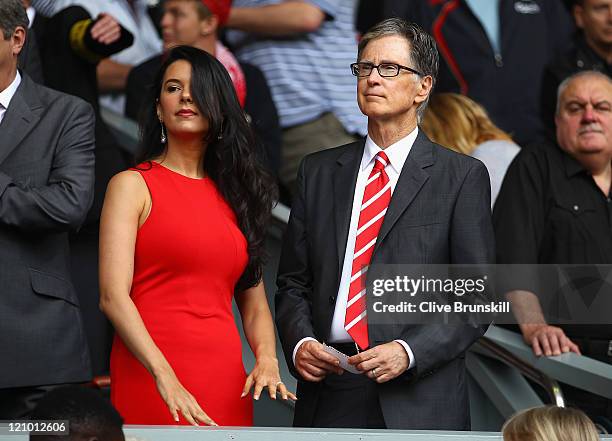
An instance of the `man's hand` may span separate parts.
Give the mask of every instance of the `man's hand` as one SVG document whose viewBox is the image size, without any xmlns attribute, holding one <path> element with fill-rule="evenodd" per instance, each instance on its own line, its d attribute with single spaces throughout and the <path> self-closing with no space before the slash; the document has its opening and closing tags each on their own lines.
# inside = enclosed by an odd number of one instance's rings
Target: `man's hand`
<svg viewBox="0 0 612 441">
<path fill-rule="evenodd" d="M 523 324 L 521 328 L 525 342 L 532 347 L 534 354 L 538 357 L 542 355 L 551 356 L 561 355 L 561 353 L 574 352 L 580 355 L 581 353 L 579 347 L 569 339 L 561 328 L 555 326 L 551 326 L 547 324 Z"/>
<path fill-rule="evenodd" d="M 121 34 L 121 29 L 118 21 L 113 16 L 103 13 L 98 16 L 96 23 L 91 27 L 91 37 L 100 43 L 106 45 L 112 44 L 120 38 Z"/>
<path fill-rule="evenodd" d="M 335 373 L 341 375 L 344 371 L 339 365 L 339 360 L 325 351 L 322 344 L 316 341 L 308 340 L 301 344 L 295 356 L 295 366 L 298 372 L 305 380 L 313 382 L 319 382 L 323 380 L 328 373 Z"/>
<path fill-rule="evenodd" d="M 384 383 L 397 377 L 403 373 L 409 367 L 410 361 L 405 349 L 400 343 L 394 341 L 379 345 L 348 358 L 348 362 L 353 365 L 360 371 L 366 373 L 367 376 L 379 383 Z"/>
</svg>

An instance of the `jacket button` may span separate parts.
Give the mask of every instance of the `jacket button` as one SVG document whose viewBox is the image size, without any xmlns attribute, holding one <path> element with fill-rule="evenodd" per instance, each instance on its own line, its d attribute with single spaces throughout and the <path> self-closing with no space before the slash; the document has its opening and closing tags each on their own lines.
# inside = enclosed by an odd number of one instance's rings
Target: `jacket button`
<svg viewBox="0 0 612 441">
<path fill-rule="evenodd" d="M 336 296 L 331 296 L 330 295 L 329 300 L 330 305 L 334 305 L 336 301 Z"/>
<path fill-rule="evenodd" d="M 495 62 L 496 66 L 500 68 L 504 66 L 503 59 L 503 58 L 501 54 L 495 54 Z"/>
</svg>

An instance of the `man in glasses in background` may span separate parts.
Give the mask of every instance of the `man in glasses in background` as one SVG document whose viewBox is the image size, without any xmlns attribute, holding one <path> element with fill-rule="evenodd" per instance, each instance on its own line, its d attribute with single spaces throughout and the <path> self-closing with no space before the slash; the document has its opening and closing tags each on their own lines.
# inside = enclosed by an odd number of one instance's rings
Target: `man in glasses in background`
<svg viewBox="0 0 612 441">
<path fill-rule="evenodd" d="M 438 53 L 434 39 L 419 27 L 399 19 L 387 19 L 375 26 L 363 36 L 358 49 L 358 62 L 350 66 L 357 79 L 358 106 L 368 119 L 367 139 L 309 155 L 302 161 L 298 175 L 298 188 L 284 240 L 277 282 L 276 320 L 287 363 L 299 382 L 294 426 L 364 428 L 469 430 L 470 422 L 464 356 L 466 349 L 485 332 L 482 326 L 400 323 L 381 325 L 368 321 L 366 283 L 370 264 L 485 264 L 494 261 L 493 234 L 490 216 L 490 184 L 484 164 L 432 143 L 417 127 L 435 82 L 438 68 Z M 323 342 L 350 357 L 349 362 L 360 374 L 342 370 L 336 358 L 325 351 Z"/>
</svg>

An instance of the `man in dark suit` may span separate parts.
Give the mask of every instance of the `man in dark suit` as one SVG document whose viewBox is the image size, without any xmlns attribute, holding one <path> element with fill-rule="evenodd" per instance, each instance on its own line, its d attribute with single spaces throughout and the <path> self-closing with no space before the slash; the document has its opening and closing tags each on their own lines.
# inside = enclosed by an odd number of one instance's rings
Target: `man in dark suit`
<svg viewBox="0 0 612 441">
<path fill-rule="evenodd" d="M 44 393 L 60 384 L 82 382 L 90 379 L 90 362 L 76 293 L 70 281 L 68 234 L 82 223 L 92 200 L 94 173 L 94 118 L 91 106 L 80 99 L 56 92 L 36 84 L 25 73 L 17 71 L 17 58 L 25 42 L 28 20 L 20 0 L 0 0 L 0 316 L 0 420 L 25 416 Z"/>
<path fill-rule="evenodd" d="M 276 302 L 276 320 L 288 365 L 298 379 L 298 398 L 294 422 L 295 426 L 465 430 L 470 428 L 464 353 L 485 330 L 479 325 L 419 325 L 398 323 L 390 326 L 368 323 L 366 304 L 370 301 L 363 288 L 369 264 L 480 264 L 493 262 L 493 235 L 490 217 L 490 184 L 484 164 L 431 143 L 416 127 L 437 75 L 438 57 L 434 39 L 417 26 L 396 18 L 379 23 L 364 35 L 359 47 L 358 62 L 350 66 L 357 77 L 358 104 L 368 119 L 367 139 L 307 156 L 299 167 L 299 192 L 293 206 L 280 261 Z M 338 360 L 323 349 L 322 341 L 351 356 L 349 361 L 362 375 L 352 374 L 339 368 Z"/>
</svg>

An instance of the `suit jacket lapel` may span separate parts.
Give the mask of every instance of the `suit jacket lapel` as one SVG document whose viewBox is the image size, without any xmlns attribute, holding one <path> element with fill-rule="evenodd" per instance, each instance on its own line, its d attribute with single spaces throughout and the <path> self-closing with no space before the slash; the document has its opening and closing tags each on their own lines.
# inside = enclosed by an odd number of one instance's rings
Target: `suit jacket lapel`
<svg viewBox="0 0 612 441">
<path fill-rule="evenodd" d="M 3 119 L 0 125 L 0 130 L 2 133 L 2 140 L 0 144 L 0 165 L 36 125 L 40 118 L 33 110 L 42 106 L 33 88 L 33 84 L 29 77 L 22 72 L 22 80 L 6 111 Z M 44 142 L 44 140 L 39 141 Z"/>
<path fill-rule="evenodd" d="M 424 169 L 434 163 L 432 144 L 420 129 L 418 135 L 405 162 L 392 197 L 375 245 L 374 255 L 387 235 L 403 213 L 414 199 L 422 187 L 429 178 L 429 174 Z"/>
<path fill-rule="evenodd" d="M 344 257 L 347 241 L 355 189 L 357 178 L 365 144 L 365 139 L 355 143 L 353 148 L 348 148 L 337 160 L 338 167 L 333 179 L 335 225 L 337 252 L 340 272 L 343 266 Z"/>
</svg>

